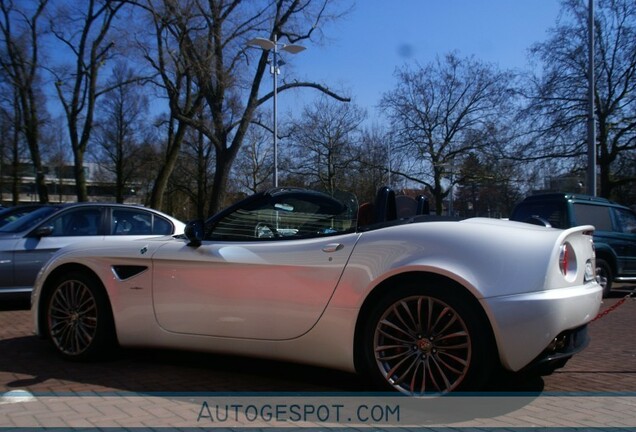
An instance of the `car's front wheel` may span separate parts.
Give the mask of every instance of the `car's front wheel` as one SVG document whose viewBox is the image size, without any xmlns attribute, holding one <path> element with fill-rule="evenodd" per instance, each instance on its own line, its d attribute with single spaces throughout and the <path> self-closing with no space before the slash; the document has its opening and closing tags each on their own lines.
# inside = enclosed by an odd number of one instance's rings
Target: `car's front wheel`
<svg viewBox="0 0 636 432">
<path fill-rule="evenodd" d="M 428 393 L 444 393 L 462 390 L 474 390 L 484 384 L 494 366 L 494 350 L 485 330 L 483 321 L 471 306 L 461 298 L 446 293 L 443 286 L 434 290 L 423 290 L 411 284 L 383 298 L 372 311 L 366 323 L 364 337 L 364 358 L 366 370 L 373 382 L 387 389 L 393 389 L 409 395 L 420 395 Z"/>
<path fill-rule="evenodd" d="M 46 316 L 47 334 L 56 349 L 63 357 L 73 360 L 89 360 L 106 351 L 114 345 L 114 329 L 111 310 L 102 284 L 94 275 L 80 271 L 72 271 L 58 279 L 55 283 L 46 303 Z"/>
</svg>

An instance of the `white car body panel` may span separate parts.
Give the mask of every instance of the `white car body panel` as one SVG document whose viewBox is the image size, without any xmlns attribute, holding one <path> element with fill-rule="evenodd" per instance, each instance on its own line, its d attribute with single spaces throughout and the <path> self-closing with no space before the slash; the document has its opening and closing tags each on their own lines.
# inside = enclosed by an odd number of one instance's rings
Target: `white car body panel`
<svg viewBox="0 0 636 432">
<path fill-rule="evenodd" d="M 407 272 L 434 273 L 455 281 L 473 295 L 482 306 L 492 328 L 501 362 L 506 368 L 515 371 L 525 367 L 562 331 L 579 327 L 589 322 L 597 312 L 601 301 L 601 287 L 595 282 L 585 282 L 581 271 L 573 280 L 562 276 L 558 267 L 559 248 L 562 242 L 570 240 L 577 253 L 577 266 L 582 269 L 593 253 L 590 235 L 580 235 L 593 227 L 579 227 L 565 231 L 512 222 L 487 219 L 472 219 L 459 222 L 431 222 L 400 225 L 359 233 L 291 241 L 283 240 L 225 245 L 221 242 L 205 242 L 199 247 L 187 245 L 188 240 L 164 238 L 115 244 L 103 241 L 97 248 L 86 244 L 79 248 L 71 247 L 59 252 L 40 272 L 33 295 L 35 328 L 39 330 L 38 301 L 47 278 L 55 269 L 65 265 L 79 263 L 94 272 L 105 285 L 111 303 L 119 343 L 124 346 L 161 347 L 237 354 L 287 360 L 354 371 L 355 330 L 361 306 L 371 292 L 391 277 Z M 149 267 L 146 271 L 123 281 L 117 278 L 112 269 L 116 265 L 139 265 Z"/>
<path fill-rule="evenodd" d="M 318 321 L 338 283 L 358 236 L 354 233 L 325 239 L 285 240 L 270 242 L 249 242 L 240 244 L 224 242 L 205 243 L 195 249 L 181 242 L 170 242 L 161 247 L 153 256 L 153 302 L 158 325 L 170 332 L 223 337 L 280 340 L 295 338 L 307 332 Z"/>
<path fill-rule="evenodd" d="M 599 313 L 600 295 L 597 287 L 589 284 L 585 286 L 581 285 L 538 292 L 496 297 L 482 300 L 483 308 L 488 311 L 500 351 L 500 359 L 504 367 L 512 371 L 518 371 L 530 362 L 564 329 L 572 329 L 591 321 Z"/>
</svg>

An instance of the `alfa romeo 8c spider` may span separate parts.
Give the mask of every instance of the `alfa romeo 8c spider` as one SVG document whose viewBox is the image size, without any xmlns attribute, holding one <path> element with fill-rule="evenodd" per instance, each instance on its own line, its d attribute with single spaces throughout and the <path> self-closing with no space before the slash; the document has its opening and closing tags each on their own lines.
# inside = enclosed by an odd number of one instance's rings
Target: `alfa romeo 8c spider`
<svg viewBox="0 0 636 432">
<path fill-rule="evenodd" d="M 424 200 L 403 201 L 390 188 L 382 188 L 374 202 L 359 205 L 354 195 L 291 188 L 278 188 L 252 195 L 205 221 L 190 221 L 183 235 L 111 243 L 102 241 L 63 248 L 40 271 L 31 297 L 35 330 L 64 357 L 75 360 L 97 359 L 119 346 L 193 350 L 300 362 L 364 374 L 377 388 L 415 395 L 482 389 L 494 371 L 551 373 L 588 344 L 587 325 L 597 314 L 603 293 L 595 277 L 595 258 L 592 240 L 593 226 L 581 226 L 563 230 L 516 222 L 484 218 L 457 220 L 426 214 Z"/>
</svg>

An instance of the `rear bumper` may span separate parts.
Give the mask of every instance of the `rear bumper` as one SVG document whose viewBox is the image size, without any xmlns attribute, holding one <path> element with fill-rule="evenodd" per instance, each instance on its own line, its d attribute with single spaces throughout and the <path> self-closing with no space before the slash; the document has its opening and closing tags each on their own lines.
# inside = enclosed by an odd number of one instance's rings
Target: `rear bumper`
<svg viewBox="0 0 636 432">
<path fill-rule="evenodd" d="M 579 330 L 584 327 L 597 315 L 602 299 L 602 287 L 596 283 L 588 284 L 537 292 L 483 299 L 482 304 L 490 320 L 498 349 L 501 363 L 505 369 L 516 372 L 541 361 L 549 363 L 551 358 L 556 362 L 571 356 L 585 347 L 587 337 L 586 332 Z"/>
<path fill-rule="evenodd" d="M 552 373 L 557 369 L 563 367 L 570 358 L 575 354 L 583 350 L 588 345 L 590 340 L 587 325 L 574 329 L 563 332 L 554 339 L 551 343 L 536 359 L 523 369 L 523 372 L 533 372 L 542 375 L 548 375 Z"/>
</svg>

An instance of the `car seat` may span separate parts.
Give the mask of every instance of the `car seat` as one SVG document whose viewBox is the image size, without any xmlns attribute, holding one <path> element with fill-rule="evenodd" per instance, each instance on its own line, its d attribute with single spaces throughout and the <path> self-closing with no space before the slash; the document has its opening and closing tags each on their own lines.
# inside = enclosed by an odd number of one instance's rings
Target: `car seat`
<svg viewBox="0 0 636 432">
<path fill-rule="evenodd" d="M 397 219 L 396 200 L 395 193 L 391 188 L 384 186 L 378 190 L 374 206 L 374 222 L 377 223 L 392 221 Z"/>
</svg>

